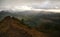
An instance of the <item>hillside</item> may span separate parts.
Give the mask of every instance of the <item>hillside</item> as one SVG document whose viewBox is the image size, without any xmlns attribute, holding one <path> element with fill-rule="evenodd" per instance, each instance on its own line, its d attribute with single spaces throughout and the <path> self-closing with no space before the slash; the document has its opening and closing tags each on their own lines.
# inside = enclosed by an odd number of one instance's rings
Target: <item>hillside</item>
<svg viewBox="0 0 60 37">
<path fill-rule="evenodd" d="M 31 27 L 27 26 L 21 21 L 16 18 L 8 16 L 4 18 L 0 23 L 0 37 L 49 37 L 49 34 L 47 33 L 40 32 L 38 31 L 34 28 L 29 28 Z"/>
<path fill-rule="evenodd" d="M 16 12 L 16 13 L 13 13 L 8 11 L 2 11 L 0 12 L 0 19 L 1 21 L 0 21 L 0 37 L 60 37 L 60 13 L 53 13 L 53 12 L 50 12 L 49 13 L 47 12 L 47 15 L 46 12 L 42 11 L 36 14 L 33 13 L 33 14 L 29 15 L 30 13 L 29 11 L 26 11 L 25 13 L 24 12 Z M 29 13 L 28 12 L 29 12 Z M 31 13 L 32 13 L 32 12 Z M 26 13 L 27 13 L 27 14 Z M 2 18 L 2 19 L 1 19 Z"/>
</svg>

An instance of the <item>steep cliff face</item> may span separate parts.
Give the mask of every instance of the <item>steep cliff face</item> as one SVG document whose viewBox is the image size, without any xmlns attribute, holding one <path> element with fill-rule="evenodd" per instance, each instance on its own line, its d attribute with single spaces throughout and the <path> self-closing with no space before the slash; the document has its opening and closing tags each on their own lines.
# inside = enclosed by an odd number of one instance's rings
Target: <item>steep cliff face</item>
<svg viewBox="0 0 60 37">
<path fill-rule="evenodd" d="M 27 26 L 23 23 L 21 22 L 23 21 L 17 20 L 19 19 L 12 17 L 8 16 L 4 18 L 0 23 L 0 37 L 49 37 L 49 34 L 37 31 L 35 28 L 31 28 Z"/>
</svg>

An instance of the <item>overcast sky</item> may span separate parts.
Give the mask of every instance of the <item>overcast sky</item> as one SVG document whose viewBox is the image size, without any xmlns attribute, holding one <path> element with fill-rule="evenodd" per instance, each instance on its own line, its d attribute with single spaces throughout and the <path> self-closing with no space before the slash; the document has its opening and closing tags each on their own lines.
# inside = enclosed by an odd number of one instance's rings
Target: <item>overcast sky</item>
<svg viewBox="0 0 60 37">
<path fill-rule="evenodd" d="M 0 0 L 0 10 L 3 9 L 7 9 L 16 7 L 16 6 L 20 8 L 22 6 L 29 6 L 25 8 L 27 8 L 30 7 L 36 9 L 60 9 L 60 0 Z"/>
</svg>

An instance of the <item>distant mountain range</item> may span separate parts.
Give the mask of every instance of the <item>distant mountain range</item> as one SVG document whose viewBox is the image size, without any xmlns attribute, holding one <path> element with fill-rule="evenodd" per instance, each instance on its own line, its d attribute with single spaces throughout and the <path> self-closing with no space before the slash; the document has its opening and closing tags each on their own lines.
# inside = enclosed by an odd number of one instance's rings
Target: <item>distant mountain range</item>
<svg viewBox="0 0 60 37">
<path fill-rule="evenodd" d="M 30 26 L 35 27 L 35 26 L 40 24 L 42 22 L 46 20 L 48 21 L 46 22 L 52 21 L 50 20 L 54 20 L 56 21 L 53 21 L 58 23 L 60 22 L 56 20 L 60 20 L 60 13 L 49 12 L 43 11 L 27 11 L 15 12 L 11 11 L 13 12 L 7 11 L 1 11 L 0 14 L 0 19 L 1 21 L 4 17 L 9 16 L 18 18 L 19 20 L 24 19 L 24 23 L 28 24 Z"/>
</svg>

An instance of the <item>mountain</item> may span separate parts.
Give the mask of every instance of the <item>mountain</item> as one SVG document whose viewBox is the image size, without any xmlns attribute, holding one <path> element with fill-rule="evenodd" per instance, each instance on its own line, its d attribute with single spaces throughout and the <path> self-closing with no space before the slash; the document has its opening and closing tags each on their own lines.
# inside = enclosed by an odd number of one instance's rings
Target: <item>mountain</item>
<svg viewBox="0 0 60 37">
<path fill-rule="evenodd" d="M 25 13 L 23 12 L 20 13 L 20 12 L 13 13 L 8 11 L 1 11 L 0 14 L 0 18 L 1 16 L 0 20 L 1 20 L 0 23 L 0 36 L 3 37 L 60 37 L 60 13 L 56 13 L 50 12 L 46 14 L 46 12 L 42 11 L 36 14 L 34 14 L 28 15 L 31 13 L 28 13 L 29 11 L 28 12 L 27 10 L 27 15 L 25 11 Z M 3 19 L 1 19 L 1 18 L 2 18 Z"/>
<path fill-rule="evenodd" d="M 4 18 L 0 23 L 0 37 L 49 37 L 48 33 L 45 33 L 37 31 L 35 28 L 32 28 L 24 24 L 23 21 L 16 19 L 18 18 L 8 16 Z"/>
<path fill-rule="evenodd" d="M 39 26 L 34 28 L 29 26 L 24 23 L 23 19 L 21 20 L 18 19 L 14 17 L 8 16 L 7 16 L 2 20 L 0 22 L 0 37 L 60 37 L 60 31 L 59 27 L 60 25 L 54 24 L 56 23 L 46 22 L 41 22 L 43 23 Z M 55 25 L 55 26 L 54 27 L 54 25 Z"/>
<path fill-rule="evenodd" d="M 0 11 L 0 19 L 2 19 L 4 17 L 9 16 L 13 16 L 19 18 L 31 17 L 31 16 L 36 14 L 34 12 L 36 11 L 22 11 L 18 12 L 20 11 L 15 12 L 11 11 Z"/>
<path fill-rule="evenodd" d="M 13 16 L 19 19 L 19 20 L 24 19 L 24 23 L 29 26 L 34 27 L 35 27 L 41 24 L 41 22 L 45 22 L 43 21 L 49 22 L 54 21 L 55 24 L 55 22 L 60 23 L 58 20 L 60 20 L 60 13 L 49 12 L 43 11 L 19 11 L 21 12 L 15 11 L 17 12 L 9 11 L 1 11 L 0 14 L 0 20 L 4 19 L 3 18 L 7 16 L 11 16 L 12 17 Z"/>
</svg>

